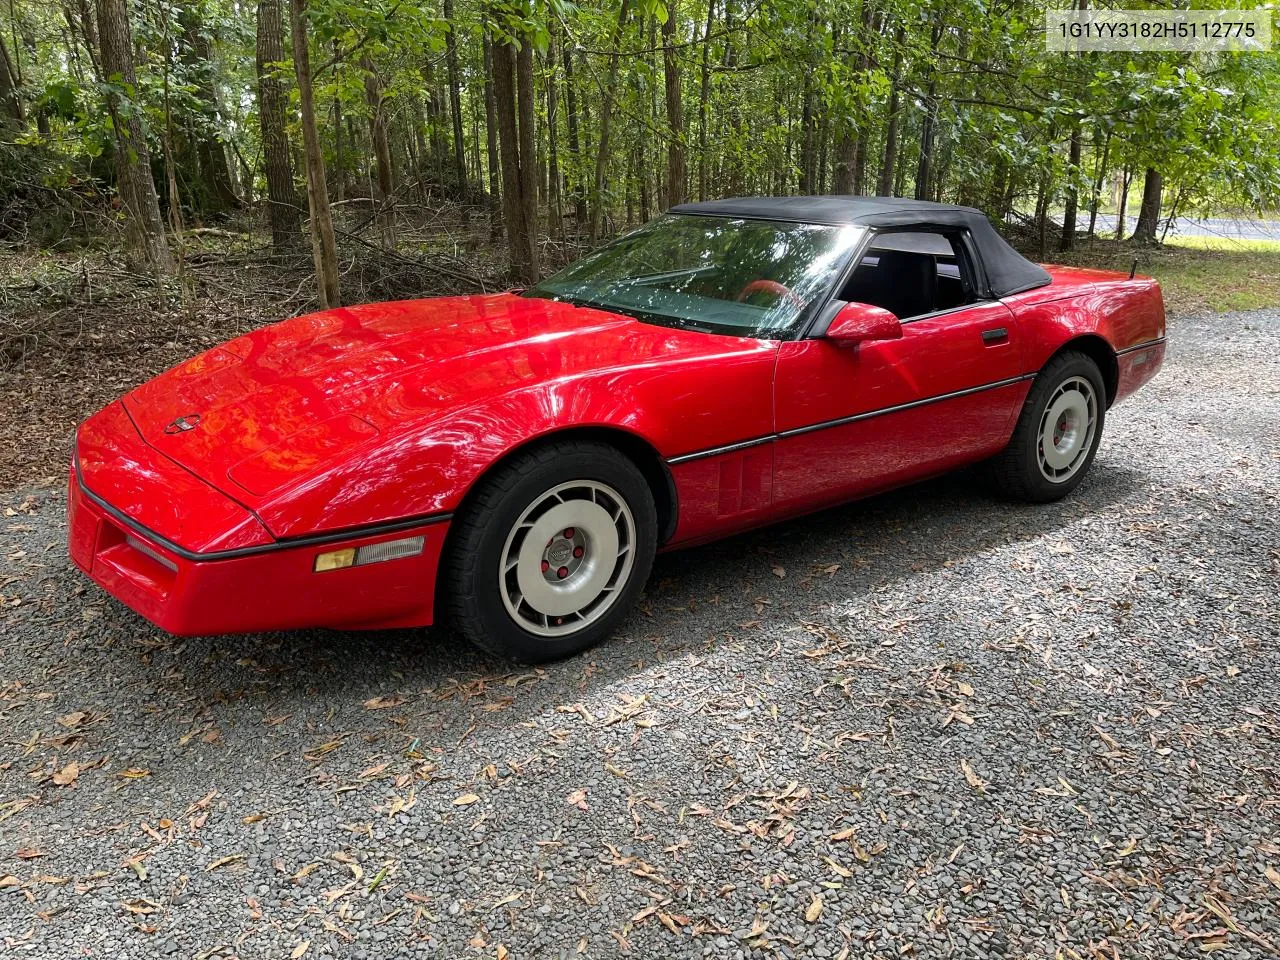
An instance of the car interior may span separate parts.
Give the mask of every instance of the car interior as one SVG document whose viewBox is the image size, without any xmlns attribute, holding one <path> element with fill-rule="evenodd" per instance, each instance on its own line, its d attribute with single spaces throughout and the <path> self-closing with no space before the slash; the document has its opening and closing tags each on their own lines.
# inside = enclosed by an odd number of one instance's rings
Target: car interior
<svg viewBox="0 0 1280 960">
<path fill-rule="evenodd" d="M 887 309 L 902 321 L 941 311 L 949 310 L 975 301 L 971 272 L 959 244 L 943 234 L 912 231 L 877 234 L 842 289 L 838 299 L 869 304 Z"/>
</svg>

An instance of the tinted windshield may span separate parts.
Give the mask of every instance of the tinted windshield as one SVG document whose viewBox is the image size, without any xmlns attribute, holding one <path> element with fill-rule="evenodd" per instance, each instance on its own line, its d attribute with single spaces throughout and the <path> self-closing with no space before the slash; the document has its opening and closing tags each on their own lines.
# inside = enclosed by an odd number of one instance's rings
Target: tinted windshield
<svg viewBox="0 0 1280 960">
<path fill-rule="evenodd" d="M 784 337 L 811 303 L 827 291 L 843 261 L 862 235 L 862 228 L 690 215 L 666 215 L 594 252 L 525 292 L 526 296 L 560 299 L 628 314 L 649 322 L 743 336 Z"/>
</svg>

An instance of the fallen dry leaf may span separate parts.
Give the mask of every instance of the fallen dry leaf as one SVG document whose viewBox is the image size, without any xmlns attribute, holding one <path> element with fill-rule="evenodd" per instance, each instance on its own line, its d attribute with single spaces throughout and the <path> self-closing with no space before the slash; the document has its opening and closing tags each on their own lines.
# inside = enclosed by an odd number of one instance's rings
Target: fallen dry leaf
<svg viewBox="0 0 1280 960">
<path fill-rule="evenodd" d="M 822 913 L 823 907 L 823 903 L 820 897 L 815 895 L 805 912 L 804 917 L 807 923 L 813 923 L 817 921 Z"/>
<path fill-rule="evenodd" d="M 584 811 L 588 809 L 586 801 L 588 793 L 587 788 L 581 788 L 570 793 L 566 798 L 566 804 L 575 806 Z"/>
<path fill-rule="evenodd" d="M 291 960 L 299 960 L 307 951 L 311 942 L 307 940 L 299 942 L 290 953 Z"/>
<path fill-rule="evenodd" d="M 51 780 L 57 785 L 62 786 L 66 786 L 76 781 L 80 772 L 80 767 L 75 761 L 67 765 L 53 774 Z"/>
<path fill-rule="evenodd" d="M 455 798 L 452 805 L 459 806 L 464 806 L 472 804 L 476 802 L 480 799 L 479 796 L 473 793 L 465 793 Z"/>
<path fill-rule="evenodd" d="M 218 859 L 210 863 L 205 869 L 207 873 L 237 861 L 244 860 L 245 854 L 233 854 Z"/>
<path fill-rule="evenodd" d="M 960 764 L 962 771 L 967 782 L 976 790 L 982 790 L 988 783 L 977 775 L 967 759 L 961 759 Z"/>
<path fill-rule="evenodd" d="M 128 912 L 137 915 L 145 915 L 153 913 L 162 908 L 159 903 L 143 898 L 138 898 L 128 901 L 122 901 L 121 904 Z"/>
<path fill-rule="evenodd" d="M 1265 874 L 1275 887 L 1280 888 L 1280 871 L 1277 871 L 1275 867 L 1268 866 L 1265 870 Z"/>
<path fill-rule="evenodd" d="M 406 701 L 404 697 L 398 696 L 378 696 L 365 701 L 363 705 L 368 710 L 388 709 L 402 704 Z"/>
<path fill-rule="evenodd" d="M 132 767 L 118 773 L 118 776 L 126 779 L 139 779 L 144 778 L 150 775 L 150 771 L 146 768 Z"/>
</svg>

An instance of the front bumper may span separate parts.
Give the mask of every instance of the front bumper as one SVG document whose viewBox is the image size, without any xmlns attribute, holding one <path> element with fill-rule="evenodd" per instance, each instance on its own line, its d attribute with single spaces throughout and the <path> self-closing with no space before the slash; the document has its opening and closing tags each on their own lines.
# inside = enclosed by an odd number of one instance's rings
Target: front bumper
<svg viewBox="0 0 1280 960">
<path fill-rule="evenodd" d="M 449 524 L 445 519 L 293 542 L 280 541 L 201 556 L 181 548 L 137 523 L 85 486 L 73 466 L 68 497 L 68 549 L 73 562 L 106 591 L 162 629 L 175 635 L 201 635 L 321 627 L 364 629 L 429 625 L 432 621 L 437 567 Z M 317 554 L 347 547 L 356 547 L 414 536 L 424 537 L 423 551 L 414 556 L 317 573 L 314 569 Z"/>
</svg>

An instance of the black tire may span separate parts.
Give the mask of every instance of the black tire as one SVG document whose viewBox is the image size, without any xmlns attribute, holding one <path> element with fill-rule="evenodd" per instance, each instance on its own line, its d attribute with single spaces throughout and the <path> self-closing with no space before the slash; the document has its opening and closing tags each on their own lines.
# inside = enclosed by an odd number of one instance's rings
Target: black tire
<svg viewBox="0 0 1280 960">
<path fill-rule="evenodd" d="M 1037 376 L 1025 401 L 1009 445 L 989 463 L 990 476 L 998 491 L 1008 498 L 1037 503 L 1053 502 L 1067 496 L 1082 480 L 1094 458 L 1104 429 L 1106 409 L 1106 390 L 1099 367 L 1090 357 L 1076 351 L 1066 351 L 1053 357 Z M 1083 379 L 1092 386 L 1096 417 L 1092 436 L 1087 439 L 1087 448 L 1080 451 L 1078 464 L 1074 461 L 1069 475 L 1057 480 L 1050 479 L 1041 464 L 1040 453 L 1045 414 L 1058 391 L 1075 378 Z"/>
<path fill-rule="evenodd" d="M 652 492 L 637 466 L 621 452 L 605 444 L 568 440 L 542 445 L 513 459 L 482 479 L 453 521 L 440 572 L 438 604 L 446 622 L 465 639 L 493 655 L 529 663 L 547 662 L 579 653 L 606 638 L 626 616 L 638 598 L 649 575 L 657 545 L 657 514 Z M 509 537 L 523 513 L 558 485 L 578 481 L 604 483 L 622 497 L 633 518 L 635 533 L 629 572 L 617 586 L 617 594 L 598 618 L 571 633 L 543 637 L 525 628 L 509 610 L 499 585 L 499 567 Z"/>
</svg>

